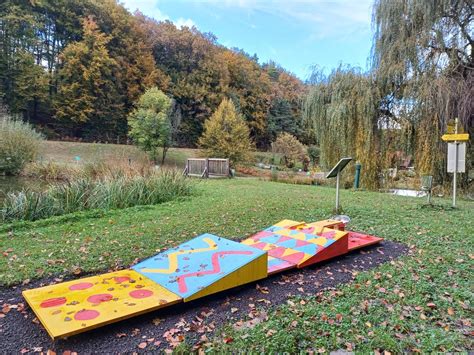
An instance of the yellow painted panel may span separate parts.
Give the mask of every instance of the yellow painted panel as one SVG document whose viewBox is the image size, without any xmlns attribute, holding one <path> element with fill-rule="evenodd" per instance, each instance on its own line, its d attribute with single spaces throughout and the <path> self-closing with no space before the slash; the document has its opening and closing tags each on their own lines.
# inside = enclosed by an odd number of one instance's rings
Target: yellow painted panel
<svg viewBox="0 0 474 355">
<path fill-rule="evenodd" d="M 468 141 L 469 139 L 469 134 L 465 133 L 463 134 L 445 134 L 441 137 L 443 141 Z"/>
<path fill-rule="evenodd" d="M 266 278 L 268 275 L 267 262 L 268 254 L 266 253 L 257 258 L 220 279 L 219 280 L 188 297 L 184 299 L 185 302 L 190 301 L 212 294 L 261 279 Z"/>
<path fill-rule="evenodd" d="M 252 245 L 256 243 L 257 242 L 253 239 L 251 238 L 247 238 L 249 239 L 246 239 L 240 242 L 241 243 L 247 245 Z"/>
<path fill-rule="evenodd" d="M 320 238 L 316 238 L 308 240 L 308 242 L 314 243 L 321 246 L 325 246 L 326 245 L 328 241 L 327 239 L 323 237 L 318 237 Z"/>
<path fill-rule="evenodd" d="M 23 296 L 53 339 L 69 336 L 140 314 L 168 306 L 182 301 L 180 297 L 133 270 L 123 270 L 29 290 L 23 291 Z"/>
<path fill-rule="evenodd" d="M 326 220 L 318 221 L 306 224 L 300 228 L 304 229 L 308 227 L 314 227 L 315 229 L 313 233 L 320 233 L 322 232 L 324 228 L 326 228 L 341 224 L 341 221 L 340 221 L 328 219 Z"/>
</svg>

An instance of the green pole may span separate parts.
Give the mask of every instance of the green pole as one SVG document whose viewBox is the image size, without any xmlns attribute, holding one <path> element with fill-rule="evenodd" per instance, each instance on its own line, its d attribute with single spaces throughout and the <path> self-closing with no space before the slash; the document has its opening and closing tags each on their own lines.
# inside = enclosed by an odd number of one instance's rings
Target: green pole
<svg viewBox="0 0 474 355">
<path fill-rule="evenodd" d="M 357 189 L 359 188 L 360 183 L 360 179 L 361 163 L 359 162 L 358 161 L 355 165 L 355 173 L 354 188 Z"/>
</svg>

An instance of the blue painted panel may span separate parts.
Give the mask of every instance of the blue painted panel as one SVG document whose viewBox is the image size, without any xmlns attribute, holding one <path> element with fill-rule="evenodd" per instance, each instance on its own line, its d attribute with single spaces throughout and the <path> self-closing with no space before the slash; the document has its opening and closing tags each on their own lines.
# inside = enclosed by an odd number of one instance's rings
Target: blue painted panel
<svg viewBox="0 0 474 355">
<path fill-rule="evenodd" d="M 133 269 L 182 297 L 187 298 L 241 267 L 263 255 L 265 251 L 210 234 L 204 234 L 167 251 L 156 255 L 134 266 Z"/>
<path fill-rule="evenodd" d="M 268 273 L 270 274 L 289 269 L 294 268 L 296 268 L 296 264 L 277 258 L 276 258 L 269 256 L 268 259 Z"/>
</svg>

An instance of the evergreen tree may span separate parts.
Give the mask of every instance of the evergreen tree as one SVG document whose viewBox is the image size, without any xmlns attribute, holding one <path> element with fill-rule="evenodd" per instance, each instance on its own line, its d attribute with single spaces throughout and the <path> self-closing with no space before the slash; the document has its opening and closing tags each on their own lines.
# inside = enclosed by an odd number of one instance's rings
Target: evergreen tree
<svg viewBox="0 0 474 355">
<path fill-rule="evenodd" d="M 210 118 L 205 122 L 203 135 L 199 138 L 199 145 L 205 152 L 206 156 L 220 158 L 228 158 L 232 165 L 244 161 L 249 158 L 249 153 L 252 149 L 252 145 L 249 134 L 250 134 L 249 128 L 241 115 L 237 113 L 234 105 L 230 99 L 224 99 Z"/>
<path fill-rule="evenodd" d="M 278 134 L 282 132 L 286 132 L 296 136 L 300 135 L 300 130 L 299 126 L 300 120 L 296 119 L 293 114 L 291 104 L 287 100 L 278 98 L 273 101 L 273 102 L 270 108 L 267 120 L 267 130 L 271 141 L 274 141 Z"/>
</svg>

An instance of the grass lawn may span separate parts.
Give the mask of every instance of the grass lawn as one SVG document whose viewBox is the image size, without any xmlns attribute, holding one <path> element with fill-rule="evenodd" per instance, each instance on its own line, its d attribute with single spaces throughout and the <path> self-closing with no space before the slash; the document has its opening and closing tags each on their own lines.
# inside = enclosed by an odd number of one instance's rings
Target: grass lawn
<svg viewBox="0 0 474 355">
<path fill-rule="evenodd" d="M 146 159 L 146 154 L 133 145 L 106 144 L 96 143 L 62 142 L 64 141 L 44 141 L 41 145 L 39 154 L 42 159 L 48 161 L 50 160 L 59 163 L 76 163 L 75 157 L 79 155 L 81 163 L 86 163 L 111 160 L 116 161 L 120 159 L 127 161 L 130 159 L 140 161 Z M 167 153 L 165 165 L 172 167 L 184 168 L 187 157 L 197 157 L 200 151 L 196 149 L 180 148 L 170 148 Z"/>
<path fill-rule="evenodd" d="M 46 161 L 52 161 L 63 164 L 76 164 L 75 156 L 80 156 L 80 163 L 87 163 L 110 160 L 115 161 L 122 159 L 127 162 L 129 158 L 135 161 L 142 161 L 147 158 L 146 154 L 133 145 L 93 143 L 54 141 L 43 141 L 40 147 L 39 158 Z M 170 148 L 167 153 L 165 165 L 171 167 L 177 167 L 180 169 L 184 169 L 187 158 L 200 157 L 200 150 L 189 148 Z M 254 160 L 249 164 L 259 163 L 280 165 L 281 155 L 268 152 L 254 152 Z M 301 169 L 301 163 L 296 164 Z"/>
<path fill-rule="evenodd" d="M 392 351 L 449 351 L 473 349 L 472 306 L 473 301 L 472 276 L 473 260 L 474 202 L 459 200 L 459 209 L 452 210 L 448 199 L 434 199 L 436 207 L 422 207 L 425 199 L 407 198 L 377 193 L 346 190 L 340 194 L 345 213 L 352 217 L 351 228 L 408 244 L 412 251 L 409 255 L 372 271 L 358 274 L 352 283 L 303 300 L 292 298 L 287 305 L 269 311 L 268 320 L 242 332 L 235 331 L 229 323 L 211 343 L 218 350 L 238 352 L 242 350 L 292 352 L 299 350 L 327 351 L 340 349 L 362 351 L 381 349 Z M 93 211 L 63 216 L 40 221 L 0 226 L 0 282 L 4 285 L 52 275 L 81 274 L 129 265 L 137 258 L 142 259 L 201 233 L 208 232 L 234 239 L 240 239 L 258 231 L 284 218 L 311 221 L 327 218 L 332 211 L 335 191 L 331 188 L 264 182 L 254 179 L 199 181 L 196 196 L 155 206 L 139 207 L 107 212 Z"/>
</svg>

